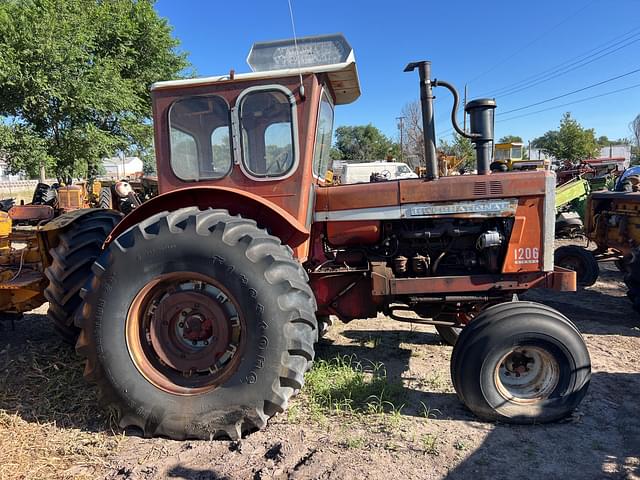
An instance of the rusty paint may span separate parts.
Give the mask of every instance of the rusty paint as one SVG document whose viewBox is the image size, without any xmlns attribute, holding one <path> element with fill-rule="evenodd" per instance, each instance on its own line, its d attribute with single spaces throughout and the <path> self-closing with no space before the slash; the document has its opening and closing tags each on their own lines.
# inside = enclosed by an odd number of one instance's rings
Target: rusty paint
<svg viewBox="0 0 640 480">
<path fill-rule="evenodd" d="M 14 205 L 8 212 L 10 218 L 14 221 L 26 221 L 37 222 L 51 220 L 54 216 L 54 211 L 52 207 L 47 205 Z"/>
<path fill-rule="evenodd" d="M 327 222 L 327 239 L 330 244 L 337 246 L 360 245 L 364 244 L 369 245 L 377 243 L 380 239 L 381 235 L 381 222 L 377 221 L 353 221 L 351 222 Z"/>
<path fill-rule="evenodd" d="M 552 272 L 531 272 L 497 275 L 483 275 L 461 276 L 414 278 L 393 278 L 389 280 L 390 294 L 395 295 L 424 294 L 445 294 L 471 292 L 521 291 L 536 287 L 552 288 L 558 290 L 575 290 L 575 272 L 558 268 Z"/>
</svg>

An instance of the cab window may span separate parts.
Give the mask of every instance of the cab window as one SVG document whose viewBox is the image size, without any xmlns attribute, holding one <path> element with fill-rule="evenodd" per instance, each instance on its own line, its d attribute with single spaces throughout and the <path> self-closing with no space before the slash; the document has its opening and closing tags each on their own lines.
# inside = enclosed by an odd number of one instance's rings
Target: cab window
<svg viewBox="0 0 640 480">
<path fill-rule="evenodd" d="M 266 178 L 283 176 L 291 171 L 295 163 L 292 104 L 283 92 L 275 90 L 261 90 L 248 93 L 243 99 L 240 106 L 240 124 L 242 132 L 242 155 L 244 167 L 253 176 Z"/>
<path fill-rule="evenodd" d="M 324 178 L 329 167 L 330 159 L 330 151 L 332 140 L 332 133 L 334 114 L 333 106 L 325 90 L 322 95 L 319 109 L 317 127 L 313 166 L 313 173 L 318 177 Z"/>
<path fill-rule="evenodd" d="M 522 147 L 518 146 L 516 147 L 512 147 L 511 152 L 511 158 L 518 159 L 522 157 Z"/>
<path fill-rule="evenodd" d="M 407 165 L 399 165 L 397 168 L 397 175 L 410 174 L 411 172 L 411 171 Z"/>
<path fill-rule="evenodd" d="M 170 142 L 170 164 L 175 175 L 184 180 L 197 180 L 221 178 L 227 174 L 231 168 L 230 121 L 230 113 L 226 101 L 219 96 L 201 96 L 182 99 L 177 101 L 171 106 L 169 114 Z"/>
</svg>

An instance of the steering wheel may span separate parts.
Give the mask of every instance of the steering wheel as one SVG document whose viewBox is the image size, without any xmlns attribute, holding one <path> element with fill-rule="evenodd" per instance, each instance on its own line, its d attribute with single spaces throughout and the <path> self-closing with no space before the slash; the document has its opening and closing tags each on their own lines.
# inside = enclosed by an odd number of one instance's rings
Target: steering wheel
<svg viewBox="0 0 640 480">
<path fill-rule="evenodd" d="M 283 152 L 277 156 L 267 169 L 265 173 L 268 174 L 272 173 L 275 174 L 281 174 L 288 168 L 284 168 L 289 164 L 290 152 L 286 151 L 287 152 Z M 273 169 L 277 166 L 277 170 Z"/>
</svg>

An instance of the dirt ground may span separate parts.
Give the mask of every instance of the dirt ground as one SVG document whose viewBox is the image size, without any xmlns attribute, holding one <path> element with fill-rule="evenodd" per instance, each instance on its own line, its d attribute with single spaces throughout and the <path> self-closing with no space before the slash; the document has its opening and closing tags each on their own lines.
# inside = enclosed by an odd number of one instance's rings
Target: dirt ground
<svg viewBox="0 0 640 480">
<path fill-rule="evenodd" d="M 317 357 L 328 361 L 339 358 L 385 370 L 387 383 L 396 386 L 392 397 L 381 408 L 356 411 L 316 409 L 304 390 L 293 402 L 288 412 L 274 417 L 267 428 L 240 441 L 176 441 L 140 438 L 133 432 L 120 432 L 95 405 L 95 393 L 81 378 L 82 367 L 70 348 L 60 345 L 44 315 L 44 307 L 14 323 L 3 321 L 0 341 L 0 479 L 26 478 L 183 479 L 297 479 L 496 478 L 617 478 L 640 479 L 640 330 L 640 317 L 625 298 L 621 274 L 611 265 L 606 265 L 597 284 L 574 294 L 532 290 L 525 298 L 548 303 L 576 322 L 588 342 L 594 373 L 588 395 L 572 417 L 555 425 L 517 426 L 479 422 L 457 399 L 449 378 L 450 347 L 442 345 L 433 328 L 394 322 L 385 318 L 336 325 L 318 348 Z"/>
</svg>

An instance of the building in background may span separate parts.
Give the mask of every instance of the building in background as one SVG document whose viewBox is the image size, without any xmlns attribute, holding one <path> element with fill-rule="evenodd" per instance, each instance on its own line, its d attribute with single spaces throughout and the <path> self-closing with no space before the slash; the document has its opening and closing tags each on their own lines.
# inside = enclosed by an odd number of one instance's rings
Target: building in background
<svg viewBox="0 0 640 480">
<path fill-rule="evenodd" d="M 143 163 L 141 159 L 137 157 L 127 157 L 123 156 L 121 157 L 118 156 L 114 157 L 106 157 L 102 159 L 102 164 L 105 170 L 105 176 L 120 179 L 122 178 L 133 177 L 143 172 Z"/>
</svg>

